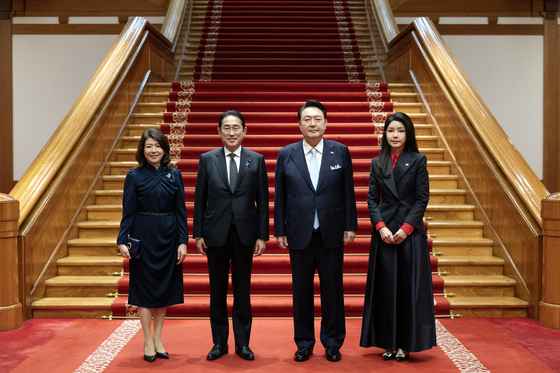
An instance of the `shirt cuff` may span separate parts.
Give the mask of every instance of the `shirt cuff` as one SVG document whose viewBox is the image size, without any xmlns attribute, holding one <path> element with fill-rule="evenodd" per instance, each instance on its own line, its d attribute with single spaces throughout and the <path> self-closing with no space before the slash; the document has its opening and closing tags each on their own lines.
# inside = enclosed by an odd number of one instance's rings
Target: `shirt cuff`
<svg viewBox="0 0 560 373">
<path fill-rule="evenodd" d="M 410 235 L 414 230 L 415 229 L 414 226 L 410 225 L 411 224 L 404 222 L 400 229 L 404 231 L 407 235 Z"/>
<path fill-rule="evenodd" d="M 375 226 L 375 229 L 378 231 L 380 229 L 387 226 L 385 224 L 383 221 L 378 222 Z"/>
</svg>

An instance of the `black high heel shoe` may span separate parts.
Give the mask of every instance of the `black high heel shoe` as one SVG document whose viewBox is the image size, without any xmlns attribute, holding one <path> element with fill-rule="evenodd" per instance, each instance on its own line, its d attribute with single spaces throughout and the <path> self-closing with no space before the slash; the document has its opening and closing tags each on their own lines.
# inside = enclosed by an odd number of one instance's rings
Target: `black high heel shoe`
<svg viewBox="0 0 560 373">
<path fill-rule="evenodd" d="M 156 355 L 152 355 L 150 356 L 145 354 L 145 346 L 144 349 L 144 360 L 149 361 L 147 362 L 153 363 L 156 359 L 157 352 L 156 351 Z"/>
<path fill-rule="evenodd" d="M 168 353 L 167 352 L 163 352 L 161 353 L 156 350 L 156 355 L 155 355 L 157 358 L 168 359 L 170 358 Z M 155 340 L 154 342 L 154 350 L 155 348 Z"/>
<path fill-rule="evenodd" d="M 400 352 L 396 354 L 396 358 L 397 362 L 401 362 L 405 361 L 409 359 L 410 355 L 409 353 L 405 354 L 401 352 Z"/>
<path fill-rule="evenodd" d="M 395 359 L 396 355 L 396 351 L 389 351 L 387 350 L 382 356 L 384 361 Z"/>
<path fill-rule="evenodd" d="M 156 351 L 156 354 L 157 358 L 168 359 L 170 358 L 168 352 L 165 352 L 161 353 Z"/>
</svg>

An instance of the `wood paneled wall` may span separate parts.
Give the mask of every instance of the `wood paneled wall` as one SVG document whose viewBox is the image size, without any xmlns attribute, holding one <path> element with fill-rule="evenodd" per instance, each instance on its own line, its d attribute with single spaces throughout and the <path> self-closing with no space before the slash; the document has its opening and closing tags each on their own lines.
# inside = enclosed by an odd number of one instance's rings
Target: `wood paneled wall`
<svg viewBox="0 0 560 373">
<path fill-rule="evenodd" d="M 388 81 L 397 82 L 412 82 L 411 71 L 416 80 L 418 86 L 428 105 L 432 120 L 445 139 L 443 146 L 448 148 L 447 160 L 453 161 L 466 182 L 462 187 L 472 192 L 472 197 L 467 202 L 476 206 L 475 219 L 485 222 L 485 236 L 495 240 L 494 254 L 506 260 L 505 274 L 518 280 L 516 296 L 530 302 L 529 316 L 533 318 L 537 318 L 541 287 L 540 281 L 542 236 L 539 225 L 524 206 L 514 189 L 505 176 L 500 173 L 500 169 L 461 109 L 455 102 L 466 97 L 452 97 L 448 88 L 437 72 L 415 31 L 410 28 L 400 40 L 389 50 L 387 71 Z"/>
<path fill-rule="evenodd" d="M 543 162 L 543 181 L 546 187 L 552 192 L 560 191 L 560 107 L 559 103 L 560 97 L 560 28 L 555 17 L 551 20 L 545 19 L 544 30 L 544 93 L 543 98 L 544 102 L 543 113 L 543 137 L 544 141 Z"/>
<path fill-rule="evenodd" d="M 2 284 L 2 291 L 0 291 L 0 332 L 17 329 L 22 326 L 22 305 L 19 301 L 18 282 L 18 245 L 19 221 L 19 205 L 18 201 L 6 194 L 0 194 L 0 284 Z"/>
<path fill-rule="evenodd" d="M 12 61 L 12 36 L 11 19 L 0 19 L 0 160 L 0 193 L 8 193 L 11 191 L 13 182 L 13 98 L 12 94 L 13 88 Z"/>
</svg>

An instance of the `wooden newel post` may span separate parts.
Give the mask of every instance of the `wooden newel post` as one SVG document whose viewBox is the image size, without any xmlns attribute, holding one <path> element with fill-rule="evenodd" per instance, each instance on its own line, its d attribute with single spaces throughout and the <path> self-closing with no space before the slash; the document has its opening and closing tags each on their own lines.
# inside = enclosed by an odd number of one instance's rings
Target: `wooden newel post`
<svg viewBox="0 0 560 373">
<path fill-rule="evenodd" d="M 542 200 L 541 214 L 543 223 L 543 255 L 542 278 L 542 297 L 539 306 L 539 324 L 544 327 L 555 329 L 560 329 L 560 193 L 555 193 Z"/>
<path fill-rule="evenodd" d="M 6 194 L 0 194 L 0 332 L 18 329 L 22 326 L 22 306 L 19 301 L 18 278 L 18 243 L 19 221 L 19 201 Z"/>
</svg>

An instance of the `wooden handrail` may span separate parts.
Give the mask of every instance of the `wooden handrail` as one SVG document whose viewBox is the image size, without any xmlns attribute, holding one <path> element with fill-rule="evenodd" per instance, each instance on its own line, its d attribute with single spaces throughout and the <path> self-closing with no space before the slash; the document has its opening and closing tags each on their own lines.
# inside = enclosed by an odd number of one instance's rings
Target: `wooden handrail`
<svg viewBox="0 0 560 373">
<path fill-rule="evenodd" d="M 541 207 L 541 200 L 548 196 L 549 192 L 514 145 L 481 98 L 455 59 L 432 22 L 426 18 L 419 18 L 414 21 L 414 28 L 418 37 L 423 44 L 432 61 L 437 68 L 441 77 L 457 101 L 458 105 L 464 113 L 489 152 L 533 217 L 542 228 Z"/>
<path fill-rule="evenodd" d="M 181 27 L 186 9 L 188 1 L 194 1 L 192 0 L 171 0 L 168 9 L 167 14 L 165 18 L 161 29 L 161 33 L 172 43 L 172 50 L 175 50 L 178 38 L 180 33 Z"/>
<path fill-rule="evenodd" d="M 390 5 L 387 0 L 370 0 L 372 6 L 375 12 L 378 25 L 381 35 L 384 40 L 384 45 L 388 45 L 390 41 L 394 39 L 399 33 L 399 30 L 391 9 Z"/>
</svg>

